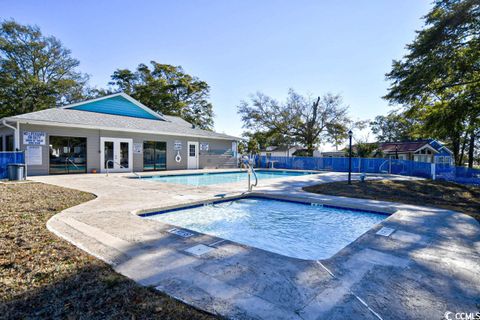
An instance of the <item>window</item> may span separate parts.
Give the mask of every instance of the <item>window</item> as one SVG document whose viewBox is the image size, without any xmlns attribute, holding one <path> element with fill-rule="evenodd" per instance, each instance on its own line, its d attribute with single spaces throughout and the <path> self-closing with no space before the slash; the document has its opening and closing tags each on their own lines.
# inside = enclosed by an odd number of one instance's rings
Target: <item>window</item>
<svg viewBox="0 0 480 320">
<path fill-rule="evenodd" d="M 9 135 L 5 137 L 6 139 L 5 145 L 6 143 L 5 149 L 6 147 L 5 151 L 15 151 L 14 148 L 14 139 L 13 135 Z"/>
<path fill-rule="evenodd" d="M 166 142 L 152 141 L 144 141 L 143 147 L 144 159 L 144 171 L 161 170 L 166 170 Z"/>
<path fill-rule="evenodd" d="M 388 156 L 389 158 L 393 160 L 397 160 L 398 157 L 398 160 L 407 160 L 407 155 L 405 154 L 392 154 Z"/>
<path fill-rule="evenodd" d="M 51 174 L 86 173 L 87 169 L 86 151 L 87 139 L 79 137 L 70 137 L 50 136 L 49 140 L 50 146 L 49 169 Z"/>
<path fill-rule="evenodd" d="M 189 147 L 189 156 L 192 157 L 196 157 L 196 145 L 194 144 L 190 144 Z"/>
<path fill-rule="evenodd" d="M 4 151 L 3 142 L 3 136 L 0 136 L 0 152 Z"/>
<path fill-rule="evenodd" d="M 452 159 L 451 158 L 450 156 L 436 156 L 435 158 L 435 162 L 438 164 L 442 164 L 447 165 L 451 164 Z"/>
<path fill-rule="evenodd" d="M 431 155 L 414 154 L 414 161 L 419 162 L 424 162 L 429 163 L 433 160 L 432 159 Z"/>
</svg>

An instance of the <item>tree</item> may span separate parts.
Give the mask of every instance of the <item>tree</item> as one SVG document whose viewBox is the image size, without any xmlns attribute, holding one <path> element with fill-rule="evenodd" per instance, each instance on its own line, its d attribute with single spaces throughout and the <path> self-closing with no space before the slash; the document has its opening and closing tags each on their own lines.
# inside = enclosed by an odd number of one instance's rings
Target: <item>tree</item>
<svg viewBox="0 0 480 320">
<path fill-rule="evenodd" d="M 247 148 L 248 153 L 253 154 L 258 154 L 259 152 L 259 145 L 257 141 L 253 138 L 248 141 Z"/>
<path fill-rule="evenodd" d="M 457 164 L 461 164 L 464 150 L 468 147 L 469 161 L 469 166 L 473 166 L 473 155 L 475 151 L 475 145 L 476 133 L 480 123 L 480 2 L 476 0 L 436 0 L 432 9 L 425 17 L 425 26 L 423 30 L 419 31 L 414 41 L 407 46 L 408 53 L 402 60 L 393 62 L 392 71 L 386 75 L 392 84 L 385 98 L 393 103 L 404 104 L 407 114 L 422 120 L 424 124 L 422 131 L 430 133 L 436 138 L 444 137 L 452 148 Z"/>
<path fill-rule="evenodd" d="M 366 128 L 368 121 L 366 120 L 353 121 L 348 118 L 341 118 L 339 123 L 334 123 L 330 124 L 327 128 L 328 133 L 326 137 L 326 141 L 334 145 L 336 150 L 338 151 L 338 147 L 342 145 L 348 138 L 348 130 L 362 130 Z"/>
<path fill-rule="evenodd" d="M 299 105 L 299 112 L 296 117 L 297 120 L 292 129 L 294 135 L 299 143 L 307 148 L 307 154 L 312 155 L 316 147 L 323 139 L 336 141 L 342 138 L 339 133 L 347 131 L 347 126 L 351 121 L 347 115 L 348 108 L 342 105 L 342 99 L 340 95 L 335 95 L 328 93 L 321 97 L 318 97 L 313 103 L 304 98 L 299 100 L 304 102 Z"/>
<path fill-rule="evenodd" d="M 378 148 L 378 144 L 376 143 L 370 143 L 366 141 L 358 141 L 352 151 L 352 155 L 356 157 L 367 158 L 372 157 L 375 151 L 376 152 Z M 348 149 L 346 152 L 346 156 L 348 156 Z"/>
<path fill-rule="evenodd" d="M 166 115 L 172 115 L 181 117 L 187 121 L 203 129 L 211 130 L 213 126 L 213 109 L 212 104 L 208 101 L 209 97 L 209 87 L 207 83 L 201 80 L 184 72 L 182 67 L 159 63 L 151 61 L 151 68 L 144 64 L 139 64 L 135 72 L 133 72 L 128 69 L 117 69 L 111 76 L 112 81 L 109 83 L 115 90 L 125 92 L 154 110 Z"/>
<path fill-rule="evenodd" d="M 243 140 L 240 140 L 239 142 L 238 140 L 237 151 L 239 155 L 243 155 L 248 152 L 247 151 L 248 145 L 247 147 L 247 142 Z"/>
<path fill-rule="evenodd" d="M 370 122 L 370 128 L 372 132 L 376 137 L 379 142 L 398 141 L 411 140 L 416 138 L 414 133 L 414 129 L 415 121 L 404 114 L 395 112 L 391 112 L 386 116 L 380 115 L 376 116 L 374 120 Z"/>
<path fill-rule="evenodd" d="M 84 87 L 88 77 L 76 70 L 80 62 L 71 57 L 71 51 L 63 46 L 59 40 L 52 36 L 44 36 L 38 26 L 22 25 L 12 20 L 7 20 L 0 23 L 0 117 L 10 116 L 50 108 L 58 104 L 72 103 L 83 99 Z"/>
<path fill-rule="evenodd" d="M 237 108 L 243 122 L 243 127 L 252 131 L 244 134 L 245 136 L 250 137 L 254 136 L 262 149 L 269 145 L 285 145 L 295 143 L 294 139 L 290 134 L 292 123 L 295 119 L 294 110 L 289 107 L 293 107 L 293 101 L 283 104 L 259 92 L 250 96 L 251 103 L 242 100 Z"/>
<path fill-rule="evenodd" d="M 275 137 L 275 136 L 262 132 L 257 132 L 253 133 L 249 132 L 245 132 L 243 135 L 248 139 L 247 147 L 247 151 L 252 154 L 256 154 L 258 153 L 260 149 L 265 149 L 267 146 L 272 145 L 277 145 L 282 143 L 278 141 L 277 141 Z"/>
<path fill-rule="evenodd" d="M 262 138 L 267 144 L 284 145 L 299 144 L 305 146 L 308 154 L 312 155 L 316 147 L 321 141 L 329 139 L 340 139 L 339 132 L 347 131 L 347 125 L 352 123 L 347 114 L 348 108 L 344 106 L 339 95 L 328 94 L 314 99 L 300 95 L 291 89 L 285 102 L 280 102 L 261 93 L 250 96 L 251 103 L 242 100 L 238 107 L 238 111 L 242 118 L 244 128 L 253 132 L 246 135 L 261 137 L 257 140 L 262 147 Z"/>
</svg>

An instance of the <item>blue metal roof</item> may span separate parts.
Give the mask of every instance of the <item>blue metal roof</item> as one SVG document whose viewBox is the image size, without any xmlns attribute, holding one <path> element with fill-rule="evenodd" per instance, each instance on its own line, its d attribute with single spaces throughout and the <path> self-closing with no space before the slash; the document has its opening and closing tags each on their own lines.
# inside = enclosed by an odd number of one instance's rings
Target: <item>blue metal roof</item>
<svg viewBox="0 0 480 320">
<path fill-rule="evenodd" d="M 124 116 L 139 118 L 158 120 L 158 117 L 156 117 L 147 111 L 135 104 L 120 95 L 116 95 L 105 99 L 89 102 L 68 108 L 72 110 L 76 110 L 108 114 Z"/>
</svg>

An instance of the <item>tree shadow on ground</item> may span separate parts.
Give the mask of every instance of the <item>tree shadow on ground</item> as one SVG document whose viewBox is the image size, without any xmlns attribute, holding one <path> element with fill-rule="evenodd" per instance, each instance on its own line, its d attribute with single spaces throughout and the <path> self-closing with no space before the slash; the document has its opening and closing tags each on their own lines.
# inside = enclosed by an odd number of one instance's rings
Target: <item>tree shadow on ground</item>
<svg viewBox="0 0 480 320">
<path fill-rule="evenodd" d="M 133 281 L 117 273 L 109 266 L 103 263 L 97 263 L 77 270 L 69 276 L 61 278 L 50 284 L 18 295 L 8 301 L 1 301 L 0 306 L 0 318 L 5 319 L 149 319 L 155 318 L 160 319 L 214 319 L 214 317 L 175 300 L 153 288 L 140 286 Z"/>
</svg>

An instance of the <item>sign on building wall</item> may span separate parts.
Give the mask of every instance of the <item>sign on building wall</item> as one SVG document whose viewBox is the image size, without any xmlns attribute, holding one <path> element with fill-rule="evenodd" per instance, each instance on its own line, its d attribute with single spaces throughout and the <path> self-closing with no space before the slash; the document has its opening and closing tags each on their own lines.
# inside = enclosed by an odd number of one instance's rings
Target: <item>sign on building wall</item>
<svg viewBox="0 0 480 320">
<path fill-rule="evenodd" d="M 200 142 L 200 151 L 209 151 L 209 143 L 202 142 L 201 144 Z"/>
<path fill-rule="evenodd" d="M 135 154 L 139 154 L 143 153 L 143 144 L 141 143 L 134 143 L 133 146 L 133 153 Z"/>
<path fill-rule="evenodd" d="M 42 147 L 38 145 L 34 145 L 36 146 L 27 146 L 26 149 L 26 164 L 29 165 L 42 165 Z"/>
<path fill-rule="evenodd" d="M 46 133 L 44 132 L 32 132 L 24 131 L 23 134 L 23 144 L 26 145 L 45 145 L 46 139 Z"/>
<path fill-rule="evenodd" d="M 182 142 L 177 140 L 175 140 L 174 143 L 174 150 L 177 151 L 181 150 L 182 148 Z"/>
</svg>

